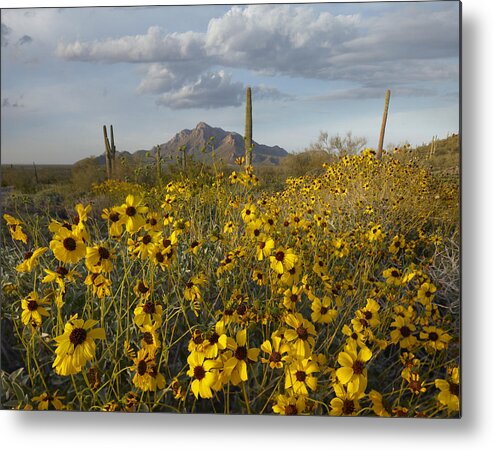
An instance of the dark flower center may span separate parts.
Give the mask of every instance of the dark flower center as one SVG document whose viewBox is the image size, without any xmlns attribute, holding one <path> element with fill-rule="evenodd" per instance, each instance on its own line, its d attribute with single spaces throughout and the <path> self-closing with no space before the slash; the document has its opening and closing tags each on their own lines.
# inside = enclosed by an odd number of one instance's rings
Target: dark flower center
<svg viewBox="0 0 493 450">
<path fill-rule="evenodd" d="M 70 251 L 74 251 L 76 248 L 76 242 L 74 238 L 68 237 L 63 240 L 63 245 L 66 250 Z"/>
<path fill-rule="evenodd" d="M 256 236 L 256 237 L 260 235 L 260 230 L 256 229 L 254 231 L 254 236 Z"/>
<path fill-rule="evenodd" d="M 235 356 L 238 360 L 242 360 L 246 359 L 247 355 L 247 350 L 246 346 L 238 346 L 235 352 Z"/>
<path fill-rule="evenodd" d="M 160 263 L 162 263 L 163 262 L 165 258 L 163 254 L 161 252 L 157 252 L 155 255 L 156 260 Z"/>
<path fill-rule="evenodd" d="M 149 223 L 151 226 L 155 226 L 157 224 L 157 220 L 155 218 L 151 218 L 149 221 Z"/>
<path fill-rule="evenodd" d="M 195 344 L 197 345 L 202 344 L 204 340 L 202 334 L 200 333 L 198 333 L 194 335 L 192 339 Z"/>
<path fill-rule="evenodd" d="M 146 234 L 147 235 L 143 236 L 142 241 L 144 245 L 145 245 L 149 244 L 152 240 L 152 237 L 150 235 Z"/>
<path fill-rule="evenodd" d="M 355 410 L 355 408 L 353 400 L 344 400 L 342 409 L 342 413 L 345 415 L 351 415 Z"/>
<path fill-rule="evenodd" d="M 138 287 L 139 288 L 137 288 L 140 293 L 145 294 L 149 291 L 149 289 L 143 282 L 139 282 Z"/>
<path fill-rule="evenodd" d="M 187 282 L 186 286 L 189 290 L 190 289 L 194 286 L 194 283 L 191 281 L 190 281 L 188 282 Z"/>
<path fill-rule="evenodd" d="M 282 357 L 280 353 L 278 352 L 272 352 L 272 354 L 270 356 L 269 361 L 272 362 L 277 363 L 281 361 Z"/>
<path fill-rule="evenodd" d="M 282 261 L 283 261 L 285 256 L 284 252 L 280 251 L 278 251 L 275 255 L 276 260 L 281 262 Z"/>
<path fill-rule="evenodd" d="M 101 260 L 102 259 L 109 259 L 110 255 L 110 252 L 104 247 L 99 247 L 98 252 Z"/>
<path fill-rule="evenodd" d="M 422 382 L 418 380 L 413 380 L 409 382 L 409 387 L 413 392 L 418 393 L 420 392 L 422 386 Z"/>
<path fill-rule="evenodd" d="M 142 360 L 141 359 L 138 363 L 137 367 L 137 371 L 140 376 L 143 376 L 147 371 L 147 365 L 146 361 Z"/>
<path fill-rule="evenodd" d="M 214 332 L 210 335 L 209 340 L 210 344 L 214 345 L 215 344 L 217 343 L 219 339 L 219 335 L 215 332 Z"/>
<path fill-rule="evenodd" d="M 300 339 L 304 341 L 308 339 L 308 332 L 306 328 L 301 325 L 296 330 L 297 334 L 299 338 Z"/>
<path fill-rule="evenodd" d="M 432 341 L 437 341 L 439 338 L 438 334 L 435 332 L 430 332 L 429 335 L 429 339 Z"/>
<path fill-rule="evenodd" d="M 306 378 L 306 372 L 302 371 L 297 371 L 295 375 L 298 382 L 304 382 Z"/>
<path fill-rule="evenodd" d="M 199 242 L 197 241 L 195 241 L 191 243 L 191 247 L 192 249 L 198 246 L 199 244 Z"/>
<path fill-rule="evenodd" d="M 154 344 L 154 340 L 153 336 L 151 332 L 144 332 L 143 337 L 144 342 L 149 345 L 150 345 Z"/>
<path fill-rule="evenodd" d="M 285 407 L 285 415 L 289 415 L 290 416 L 299 414 L 296 406 L 290 404 Z"/>
<path fill-rule="evenodd" d="M 325 315 L 328 311 L 328 308 L 324 306 L 323 305 L 320 309 L 320 313 L 321 315 Z"/>
<path fill-rule="evenodd" d="M 237 314 L 240 315 L 244 315 L 247 311 L 247 306 L 243 303 L 239 305 L 238 306 L 236 309 Z"/>
<path fill-rule="evenodd" d="M 205 376 L 206 373 L 203 367 L 204 366 L 196 366 L 194 369 L 194 377 L 198 380 L 202 380 Z"/>
<path fill-rule="evenodd" d="M 251 213 L 251 212 L 248 208 L 245 212 L 246 215 L 250 215 Z"/>
<path fill-rule="evenodd" d="M 162 243 L 164 248 L 166 248 L 170 246 L 171 244 L 171 240 L 167 239 L 164 239 Z"/>
<path fill-rule="evenodd" d="M 33 252 L 29 252 L 31 251 L 27 252 L 24 255 L 24 260 L 27 260 L 31 258 L 33 254 Z"/>
<path fill-rule="evenodd" d="M 459 394 L 459 385 L 455 383 L 451 382 L 449 382 L 449 389 L 451 394 L 454 395 L 458 396 Z"/>
<path fill-rule="evenodd" d="M 391 275 L 391 276 L 396 278 L 400 276 L 400 273 L 396 270 L 392 270 Z"/>
<path fill-rule="evenodd" d="M 298 298 L 299 297 L 295 294 L 292 294 L 290 298 L 291 301 L 295 303 L 296 301 L 297 303 Z"/>
<path fill-rule="evenodd" d="M 365 311 L 364 315 L 366 320 L 371 320 L 373 316 L 372 312 L 368 311 Z"/>
<path fill-rule="evenodd" d="M 75 347 L 84 343 L 87 337 L 87 331 L 83 328 L 74 328 L 71 333 L 69 337 L 70 341 L 74 346 Z"/>
<path fill-rule="evenodd" d="M 354 374 L 358 375 L 362 373 L 364 369 L 364 363 L 358 360 L 356 360 L 353 365 L 352 367 Z"/>
<path fill-rule="evenodd" d="M 109 218 L 111 222 L 115 222 L 119 221 L 120 218 L 120 214 L 117 212 L 112 212 L 111 214 L 110 212 Z"/>
<path fill-rule="evenodd" d="M 128 206 L 126 209 L 126 215 L 130 217 L 135 216 L 137 212 L 136 208 L 132 206 Z"/>
<path fill-rule="evenodd" d="M 27 304 L 27 308 L 29 311 L 33 311 L 37 310 L 38 306 L 38 304 L 36 300 L 29 300 Z"/>
<path fill-rule="evenodd" d="M 410 336 L 411 335 L 411 331 L 407 326 L 403 326 L 400 330 L 401 335 L 405 338 Z"/>
<path fill-rule="evenodd" d="M 228 308 L 224 310 L 224 315 L 227 316 L 231 316 L 234 312 L 234 310 L 229 308 Z"/>
<path fill-rule="evenodd" d="M 149 314 L 154 314 L 155 312 L 155 306 L 153 302 L 146 302 L 143 307 L 143 309 L 144 313 Z"/>
<path fill-rule="evenodd" d="M 58 275 L 60 275 L 62 277 L 66 276 L 68 274 L 68 270 L 65 268 L 61 266 L 59 266 L 56 271 Z"/>
<path fill-rule="evenodd" d="M 262 249 L 264 249 L 266 244 L 264 243 L 266 242 L 260 242 L 259 244 L 259 248 Z"/>
</svg>

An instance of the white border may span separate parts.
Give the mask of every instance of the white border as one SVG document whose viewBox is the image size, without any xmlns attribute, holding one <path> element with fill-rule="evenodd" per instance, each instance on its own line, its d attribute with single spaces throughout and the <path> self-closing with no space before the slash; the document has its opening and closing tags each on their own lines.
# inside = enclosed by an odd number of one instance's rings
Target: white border
<svg viewBox="0 0 493 450">
<path fill-rule="evenodd" d="M 311 450 L 316 447 L 342 450 L 363 449 L 463 449 L 488 448 L 488 439 L 491 435 L 493 352 L 491 346 L 493 326 L 493 296 L 487 294 L 491 292 L 492 226 L 491 213 L 492 202 L 491 181 L 493 174 L 493 151 L 490 109 L 493 99 L 490 79 L 492 71 L 491 47 L 493 30 L 490 2 L 482 0 L 463 0 L 463 7 L 463 225 L 463 418 L 459 420 L 426 420 L 354 418 L 298 418 L 195 415 L 183 416 L 167 414 L 137 415 L 82 413 L 23 413 L 0 411 L 0 445 L 4 448 L 68 448 L 72 450 L 92 448 L 139 449 L 181 448 L 206 449 L 265 448 Z M 0 7 L 67 6 L 92 6 L 208 3 L 193 1 L 76 1 L 48 1 L 0 0 Z M 216 4 L 229 4 L 238 2 L 215 0 Z"/>
</svg>

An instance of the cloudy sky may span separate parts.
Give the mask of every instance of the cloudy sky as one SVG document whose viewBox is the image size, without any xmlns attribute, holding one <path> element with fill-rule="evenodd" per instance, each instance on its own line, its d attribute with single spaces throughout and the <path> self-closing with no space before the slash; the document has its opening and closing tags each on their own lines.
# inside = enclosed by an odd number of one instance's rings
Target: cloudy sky
<svg viewBox="0 0 493 450">
<path fill-rule="evenodd" d="M 72 163 L 84 157 L 103 153 L 102 124 L 114 124 L 117 149 L 133 151 L 165 142 L 181 129 L 194 127 L 200 121 L 232 131 L 243 132 L 245 86 L 253 87 L 254 140 L 269 145 L 279 145 L 290 151 L 300 151 L 316 138 L 322 129 L 333 135 L 351 130 L 353 134 L 367 137 L 370 147 L 377 144 L 385 91 L 388 87 L 392 92 L 385 142 L 418 144 L 459 130 L 459 4 L 455 1 L 434 2 L 405 2 L 317 4 L 130 7 L 7 9 L 1 10 L 1 137 L 2 163 Z"/>
</svg>

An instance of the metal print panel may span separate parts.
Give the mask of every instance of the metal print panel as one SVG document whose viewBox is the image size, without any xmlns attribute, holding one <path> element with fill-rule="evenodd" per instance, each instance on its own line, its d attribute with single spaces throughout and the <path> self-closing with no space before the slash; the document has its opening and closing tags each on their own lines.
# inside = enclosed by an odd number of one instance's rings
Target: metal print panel
<svg viewBox="0 0 493 450">
<path fill-rule="evenodd" d="M 460 417 L 460 108 L 460 2 L 406 2 L 3 9 L 1 13 L 2 120 L 1 255 L 1 405 L 6 410 L 40 410 L 450 418 Z"/>
</svg>

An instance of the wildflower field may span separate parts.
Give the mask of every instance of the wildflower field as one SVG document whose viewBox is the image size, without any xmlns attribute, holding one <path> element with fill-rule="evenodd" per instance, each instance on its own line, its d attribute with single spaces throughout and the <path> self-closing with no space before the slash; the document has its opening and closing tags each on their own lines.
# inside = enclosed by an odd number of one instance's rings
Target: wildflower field
<svg viewBox="0 0 493 450">
<path fill-rule="evenodd" d="M 460 381 L 459 180 L 440 176 L 420 166 L 386 155 L 378 160 L 370 149 L 356 156 L 346 156 L 310 175 L 286 179 L 282 190 L 266 189 L 267 180 L 258 179 L 251 167 L 239 168 L 228 176 L 218 172 L 151 186 L 112 180 L 95 186 L 84 202 L 76 203 L 67 214 L 28 214 L 20 203 L 2 214 L 2 325 L 10 324 L 12 349 L 19 357 L 19 368 L 11 373 L 1 372 L 2 407 L 14 409 L 54 409 L 101 411 L 407 417 L 459 417 Z"/>
</svg>

